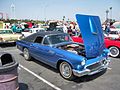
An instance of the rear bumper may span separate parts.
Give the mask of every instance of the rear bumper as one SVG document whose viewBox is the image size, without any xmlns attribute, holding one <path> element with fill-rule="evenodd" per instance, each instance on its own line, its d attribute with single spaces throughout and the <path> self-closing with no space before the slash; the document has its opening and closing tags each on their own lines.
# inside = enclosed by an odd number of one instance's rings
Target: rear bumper
<svg viewBox="0 0 120 90">
<path fill-rule="evenodd" d="M 89 67 L 93 65 L 86 66 L 82 71 L 76 70 L 73 69 L 73 74 L 76 76 L 80 77 L 86 75 L 92 75 L 102 71 L 106 69 L 107 69 L 108 66 L 110 62 L 110 60 L 105 60 L 105 62 L 104 63 L 100 62 L 99 61 L 100 64 L 101 65 L 92 69 L 88 68 Z M 97 62 L 93 64 L 99 63 Z"/>
<path fill-rule="evenodd" d="M 17 41 L 8 41 L 4 42 L 0 42 L 0 44 L 4 44 L 15 43 Z"/>
</svg>

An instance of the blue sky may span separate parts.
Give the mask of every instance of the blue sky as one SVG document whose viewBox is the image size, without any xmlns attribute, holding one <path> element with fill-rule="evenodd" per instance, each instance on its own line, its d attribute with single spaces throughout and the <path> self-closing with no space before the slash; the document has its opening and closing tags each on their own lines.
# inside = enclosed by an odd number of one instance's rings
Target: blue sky
<svg viewBox="0 0 120 90">
<path fill-rule="evenodd" d="M 45 18 L 48 19 L 57 19 L 61 20 L 63 16 L 65 16 L 67 21 L 68 17 L 71 20 L 75 20 L 75 14 L 79 13 L 82 14 L 87 14 L 100 16 L 101 20 L 104 21 L 106 17 L 106 10 L 112 7 L 112 14 L 112 18 L 119 20 L 120 20 L 120 0 L 0 0 L 0 12 L 7 13 L 8 13 L 9 17 L 13 17 L 14 15 L 10 12 L 12 12 L 11 7 L 12 3 L 14 3 L 15 7 L 15 17 L 18 19 L 33 19 L 44 20 Z M 109 15 L 110 13 L 109 17 L 111 16 L 110 12 Z"/>
</svg>

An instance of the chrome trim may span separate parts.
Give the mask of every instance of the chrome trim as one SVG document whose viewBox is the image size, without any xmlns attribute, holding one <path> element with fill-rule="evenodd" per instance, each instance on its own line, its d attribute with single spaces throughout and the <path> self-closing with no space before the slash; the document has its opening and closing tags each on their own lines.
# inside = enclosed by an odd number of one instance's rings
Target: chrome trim
<svg viewBox="0 0 120 90">
<path fill-rule="evenodd" d="M 90 70 L 89 69 L 85 69 L 81 71 L 75 70 L 73 68 L 73 74 L 76 76 L 80 77 L 84 75 L 88 75 L 90 72 Z"/>
<path fill-rule="evenodd" d="M 101 64 L 101 65 L 98 69 L 97 67 L 95 71 L 94 69 L 94 71 L 86 68 L 81 71 L 73 69 L 73 74 L 76 76 L 80 77 L 84 75 L 92 75 L 102 71 L 107 68 L 110 62 L 110 60 L 106 60 L 106 63 L 105 64 Z M 94 64 L 96 63 L 92 63 L 91 65 Z M 101 62 L 101 61 L 102 60 L 98 61 Z M 97 63 L 99 62 L 95 62 Z M 89 64 L 88 66 L 90 66 Z"/>
<path fill-rule="evenodd" d="M 86 69 L 86 67 L 87 67 L 94 64 L 101 62 L 103 60 L 107 60 L 104 58 L 100 60 L 90 64 L 85 66 L 84 68 Z"/>
<path fill-rule="evenodd" d="M 104 65 L 103 63 L 101 66 L 98 70 L 92 71 L 87 75 L 92 75 L 102 71 L 105 69 L 107 69 L 108 66 L 110 62 L 110 60 L 105 60 L 108 62 Z"/>
</svg>

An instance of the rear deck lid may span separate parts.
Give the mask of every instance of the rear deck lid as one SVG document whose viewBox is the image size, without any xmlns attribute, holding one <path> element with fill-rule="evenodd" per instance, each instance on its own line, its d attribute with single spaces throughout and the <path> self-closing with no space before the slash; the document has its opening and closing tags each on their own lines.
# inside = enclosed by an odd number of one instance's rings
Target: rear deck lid
<svg viewBox="0 0 120 90">
<path fill-rule="evenodd" d="M 85 48 L 86 53 L 86 57 L 89 58 L 93 58 L 98 56 L 102 54 L 104 47 L 105 49 L 104 40 L 103 33 L 101 24 L 100 20 L 98 16 L 94 16 L 86 15 L 77 14 L 76 16 L 77 22 L 79 26 L 83 40 Z"/>
</svg>

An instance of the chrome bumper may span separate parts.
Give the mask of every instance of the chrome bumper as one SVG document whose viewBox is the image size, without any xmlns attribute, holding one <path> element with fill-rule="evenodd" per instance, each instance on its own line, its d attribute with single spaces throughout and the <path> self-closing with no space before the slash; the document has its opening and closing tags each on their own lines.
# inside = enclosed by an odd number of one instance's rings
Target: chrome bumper
<svg viewBox="0 0 120 90">
<path fill-rule="evenodd" d="M 110 60 L 105 60 L 106 62 L 101 64 L 99 67 L 94 68 L 94 70 L 89 69 L 86 67 L 84 67 L 86 68 L 81 71 L 73 69 L 73 74 L 76 76 L 80 77 L 86 75 L 92 75 L 102 71 L 105 69 L 107 69 L 108 66 L 110 62 Z"/>
</svg>

